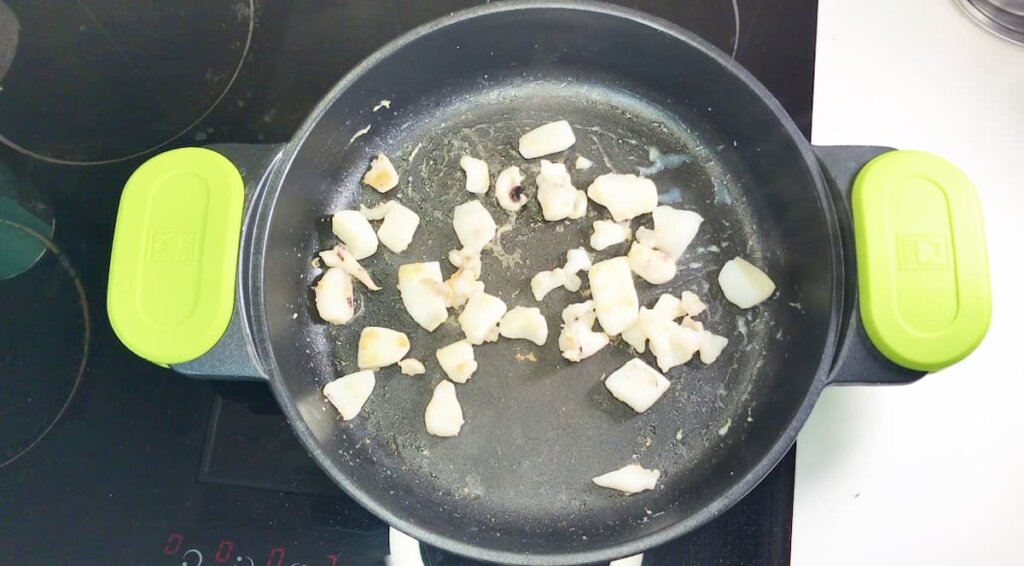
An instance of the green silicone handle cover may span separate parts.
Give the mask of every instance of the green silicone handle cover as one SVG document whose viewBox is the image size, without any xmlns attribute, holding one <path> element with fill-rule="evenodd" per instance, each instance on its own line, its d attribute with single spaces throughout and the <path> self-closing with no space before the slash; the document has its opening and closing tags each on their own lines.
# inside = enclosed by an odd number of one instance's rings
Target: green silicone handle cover
<svg viewBox="0 0 1024 566">
<path fill-rule="evenodd" d="M 866 332 L 877 349 L 896 364 L 915 370 L 935 371 L 956 363 L 975 349 L 985 335 L 991 318 L 990 283 L 983 220 L 976 190 L 964 173 L 946 160 L 928 153 L 912 151 L 891 151 L 872 160 L 860 172 L 851 191 L 859 285 L 860 311 Z"/>
<path fill-rule="evenodd" d="M 139 356 L 162 366 L 194 360 L 210 350 L 224 334 L 233 312 L 240 235 L 244 203 L 244 185 L 238 170 L 227 158 L 211 150 L 202 148 L 182 148 L 160 154 L 143 163 L 127 181 L 120 200 L 113 242 L 107 300 L 108 312 L 113 329 L 124 344 Z"/>
</svg>

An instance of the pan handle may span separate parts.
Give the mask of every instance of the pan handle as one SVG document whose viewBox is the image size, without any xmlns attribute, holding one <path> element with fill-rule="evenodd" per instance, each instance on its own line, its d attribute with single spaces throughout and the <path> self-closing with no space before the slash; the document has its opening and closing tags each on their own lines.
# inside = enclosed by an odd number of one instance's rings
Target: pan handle
<svg viewBox="0 0 1024 566">
<path fill-rule="evenodd" d="M 843 321 L 836 358 L 828 379 L 830 383 L 909 383 L 930 372 L 941 370 L 967 357 L 984 338 L 992 314 L 986 244 L 979 200 L 971 181 L 956 166 L 933 154 L 876 147 L 836 147 L 815 147 L 833 190 L 841 231 L 847 278 Z"/>
<path fill-rule="evenodd" d="M 108 315 L 115 333 L 126 347 L 148 361 L 192 376 L 225 379 L 265 379 L 248 325 L 246 277 L 238 275 L 248 269 L 248 240 L 246 226 L 282 146 L 223 144 L 204 148 L 190 147 L 166 151 L 145 161 L 128 179 L 120 200 L 112 247 L 107 302 Z"/>
</svg>

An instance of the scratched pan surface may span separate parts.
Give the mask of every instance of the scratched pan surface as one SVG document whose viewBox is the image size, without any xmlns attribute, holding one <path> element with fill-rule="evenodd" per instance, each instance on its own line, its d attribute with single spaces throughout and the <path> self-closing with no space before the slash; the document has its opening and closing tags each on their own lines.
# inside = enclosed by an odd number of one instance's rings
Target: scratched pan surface
<svg viewBox="0 0 1024 566">
<path fill-rule="evenodd" d="M 820 370 L 831 322 L 834 272 L 826 209 L 792 124 L 713 49 L 665 24 L 613 8 L 535 5 L 475 11 L 421 31 L 385 49 L 340 83 L 291 144 L 267 206 L 272 207 L 257 285 L 260 316 L 266 324 L 271 382 L 300 437 L 330 476 L 372 511 L 428 543 L 499 562 L 557 562 L 601 559 L 638 551 L 692 529 L 719 514 L 767 473 L 795 434 L 794 423 Z M 601 379 L 635 355 L 620 340 L 578 365 L 560 358 L 557 345 L 561 309 L 586 297 L 559 288 L 538 304 L 529 291 L 532 275 L 564 264 L 566 250 L 587 243 L 593 221 L 610 215 L 592 201 L 585 220 L 544 223 L 535 199 L 513 217 L 499 207 L 492 191 L 479 198 L 502 229 L 483 259 L 485 289 L 510 305 L 539 306 L 549 322 L 546 345 L 504 339 L 475 348 L 479 369 L 469 382 L 456 388 L 467 421 L 457 439 L 438 439 L 425 433 L 422 414 L 433 387 L 444 378 L 433 351 L 462 337 L 454 316 L 431 334 L 416 325 L 403 309 L 396 287 L 399 264 L 440 260 L 445 277 L 455 270 L 444 258 L 458 243 L 451 224 L 452 208 L 475 197 L 466 191 L 458 160 L 466 154 L 485 159 L 494 175 L 509 164 L 524 168 L 527 193 L 533 198 L 539 160 L 524 161 L 515 149 L 520 134 L 556 118 L 570 120 L 578 140 L 570 150 L 547 158 L 567 163 L 579 189 L 604 172 L 645 173 L 657 182 L 662 203 L 698 211 L 706 219 L 672 283 L 656 287 L 636 279 L 642 305 L 652 305 L 660 293 L 697 292 L 710 306 L 700 320 L 731 342 L 718 362 L 708 367 L 696 360 L 667 372 L 672 385 L 656 406 L 640 416 L 610 396 Z M 335 242 L 329 227 L 330 212 L 398 199 L 421 216 L 412 247 L 400 255 L 383 248 L 363 263 L 384 290 L 359 293 L 359 315 L 347 326 L 331 327 L 317 320 L 310 287 L 319 275 L 309 260 Z M 370 325 L 403 330 L 412 340 L 410 355 L 426 362 L 427 375 L 407 378 L 395 366 L 378 371 L 376 388 L 357 419 L 343 423 L 319 393 L 325 383 L 354 370 L 359 330 Z M 766 267 L 780 291 L 763 306 L 743 312 L 725 301 L 715 279 L 723 263 L 738 254 Z M 663 471 L 657 489 L 629 497 L 594 486 L 590 478 L 633 462 Z M 382 197 L 358 181 L 377 151 L 389 155 L 401 174 L 400 187 Z M 627 253 L 625 244 L 594 253 L 595 261 Z M 590 170 L 576 172 L 571 165 L 581 154 L 595 162 Z M 632 227 L 651 226 L 650 215 L 635 220 Z"/>
</svg>

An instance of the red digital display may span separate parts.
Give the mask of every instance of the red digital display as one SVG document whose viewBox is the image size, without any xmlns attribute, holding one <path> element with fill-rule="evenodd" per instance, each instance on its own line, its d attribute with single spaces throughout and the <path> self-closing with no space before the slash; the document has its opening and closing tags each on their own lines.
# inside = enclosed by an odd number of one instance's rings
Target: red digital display
<svg viewBox="0 0 1024 566">
<path fill-rule="evenodd" d="M 270 552 L 267 562 L 267 566 L 282 566 L 285 556 L 285 550 L 282 548 L 273 548 Z"/>
<path fill-rule="evenodd" d="M 185 546 L 184 535 L 178 532 L 171 532 L 167 536 L 163 549 L 163 553 L 168 556 L 180 556 L 186 560 L 197 560 L 204 564 L 208 563 L 238 565 L 254 564 L 254 558 L 245 555 L 244 548 L 235 555 L 235 544 L 233 540 L 221 539 L 211 555 L 205 553 L 210 552 L 210 546 L 200 543 L 197 548 L 189 548 Z M 286 559 L 286 547 L 273 547 L 269 551 L 265 566 L 290 566 Z M 326 564 L 330 566 L 338 566 L 342 563 L 340 553 L 323 555 L 323 562 L 317 561 L 316 564 Z M 196 546 L 197 542 L 193 539 L 191 545 Z M 184 548 L 188 548 L 182 556 L 181 552 Z M 4 549 L 0 543 L 0 550 Z"/>
<path fill-rule="evenodd" d="M 221 540 L 216 550 L 214 557 L 214 561 L 217 563 L 225 563 L 230 560 L 233 550 L 233 541 Z"/>
<path fill-rule="evenodd" d="M 180 549 L 183 539 L 183 535 L 179 533 L 170 533 L 165 544 L 163 551 L 165 555 L 172 556 L 176 555 Z"/>
</svg>

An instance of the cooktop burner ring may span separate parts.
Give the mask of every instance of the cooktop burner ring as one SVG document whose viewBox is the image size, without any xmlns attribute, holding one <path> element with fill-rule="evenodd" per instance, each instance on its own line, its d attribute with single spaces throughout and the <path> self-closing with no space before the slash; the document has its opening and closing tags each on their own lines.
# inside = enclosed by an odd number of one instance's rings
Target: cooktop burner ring
<svg viewBox="0 0 1024 566">
<path fill-rule="evenodd" d="M 61 58 L 32 45 L 32 34 L 16 21 L 13 28 L 18 34 L 9 68 L 3 70 L 7 85 L 0 85 L 0 116 L 7 114 L 9 120 L 0 121 L 0 143 L 31 158 L 59 165 L 104 165 L 126 161 L 157 151 L 185 135 L 205 119 L 226 97 L 240 74 L 252 44 L 255 26 L 255 0 L 229 1 L 216 5 L 200 2 L 195 5 L 220 10 L 228 19 L 221 23 L 225 31 L 231 23 L 241 24 L 236 41 L 222 45 L 238 55 L 219 67 L 210 64 L 201 77 L 189 71 L 203 72 L 196 59 L 181 63 L 187 67 L 174 73 L 162 73 L 134 60 L 128 49 L 121 45 L 125 39 L 145 35 L 141 30 L 131 29 L 116 39 L 107 17 L 96 14 L 98 3 L 93 2 L 92 8 L 80 1 L 65 6 L 80 9 L 78 33 L 84 35 L 96 29 L 94 42 L 102 42 L 108 49 L 103 61 L 88 61 L 78 66 L 66 62 L 64 70 L 73 75 L 87 77 L 116 69 L 123 71 L 114 82 L 124 83 L 119 88 L 145 94 L 134 99 L 134 108 L 126 109 L 127 101 L 108 100 L 99 90 L 81 100 L 68 101 L 60 98 L 60 91 L 74 92 L 72 87 L 37 92 L 33 85 L 54 80 L 45 69 Z M 162 48 L 168 52 L 187 51 L 193 42 L 222 41 L 217 35 L 189 28 L 172 37 L 178 42 Z M 116 138 L 96 140 L 91 136 L 104 131 L 138 132 L 139 140 L 121 140 L 122 147 L 110 148 Z M 39 139 L 40 131 L 61 131 L 61 127 L 71 129 L 52 139 Z M 223 83 L 203 93 L 203 82 L 214 82 L 225 76 Z M 0 9 L 16 18 L 17 14 L 4 0 L 0 0 Z M 72 51 L 82 50 L 73 42 L 62 47 Z M 36 122 L 48 116 L 52 121 L 41 126 Z M 213 19 L 200 17 L 191 21 L 207 22 Z M 123 124 L 110 120 L 123 115 Z M 205 104 L 193 103 L 193 99 L 209 100 Z M 130 49 L 149 49 L 135 43 Z M 26 7 L 29 16 L 39 18 Z M 166 25 L 171 28 L 176 24 L 169 20 Z M 18 53 L 18 48 L 28 52 L 23 55 Z M 11 42 L 0 41 L 0 47 Z M 37 108 L 49 109 L 38 113 Z"/>
<path fill-rule="evenodd" d="M 80 387 L 88 362 L 92 331 L 87 296 L 83 285 L 76 271 L 62 250 L 49 238 L 33 229 L 16 222 L 4 219 L 0 219 L 1 224 L 20 231 L 37 240 L 49 250 L 58 260 L 61 266 L 71 279 L 74 285 L 82 313 L 83 326 L 81 358 L 77 368 L 76 374 L 66 397 L 54 415 L 37 434 L 21 447 L 15 449 L 14 453 L 0 462 L 0 470 L 13 463 L 28 453 L 44 439 L 61 419 L 70 405 Z"/>
</svg>

